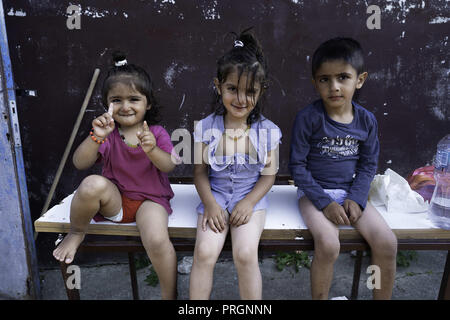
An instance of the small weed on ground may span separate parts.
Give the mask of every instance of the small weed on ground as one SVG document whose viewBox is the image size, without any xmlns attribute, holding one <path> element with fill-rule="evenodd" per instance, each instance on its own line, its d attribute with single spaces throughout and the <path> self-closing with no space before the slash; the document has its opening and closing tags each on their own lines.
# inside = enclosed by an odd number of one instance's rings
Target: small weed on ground
<svg viewBox="0 0 450 320">
<path fill-rule="evenodd" d="M 144 268 L 150 265 L 150 261 L 147 255 L 138 255 L 135 259 L 135 264 L 136 270 L 139 270 Z"/>
<path fill-rule="evenodd" d="M 397 256 L 397 266 L 402 267 L 409 267 L 412 261 L 416 261 L 417 259 L 417 252 L 412 250 L 405 250 L 403 251 L 398 251 Z"/>
<path fill-rule="evenodd" d="M 146 277 L 144 281 L 148 285 L 155 287 L 159 282 L 158 276 L 157 275 L 147 255 L 139 255 L 135 260 L 135 265 L 137 270 L 139 270 L 147 267 L 150 266 L 149 270 L 150 272 Z"/>
<path fill-rule="evenodd" d="M 297 273 L 301 267 L 305 267 L 309 269 L 311 265 L 311 261 L 310 260 L 307 252 L 302 251 L 290 252 L 292 253 L 284 252 L 278 252 L 275 258 L 276 266 L 277 270 L 283 271 L 285 267 L 293 266 Z"/>
<path fill-rule="evenodd" d="M 153 267 L 154 266 L 150 266 L 149 271 L 150 269 L 150 275 L 149 273 L 144 281 L 148 284 L 147 285 L 153 286 L 151 287 L 156 287 L 158 283 L 159 282 L 158 277 Z"/>
</svg>

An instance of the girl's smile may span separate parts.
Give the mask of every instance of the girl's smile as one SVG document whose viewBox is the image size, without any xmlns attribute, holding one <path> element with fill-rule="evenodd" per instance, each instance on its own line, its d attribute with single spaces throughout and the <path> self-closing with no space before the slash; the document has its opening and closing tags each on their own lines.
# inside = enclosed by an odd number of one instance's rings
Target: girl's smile
<svg viewBox="0 0 450 320">
<path fill-rule="evenodd" d="M 246 106 L 239 106 L 231 104 L 233 105 L 231 106 L 237 109 L 245 109 L 248 107 Z"/>
</svg>

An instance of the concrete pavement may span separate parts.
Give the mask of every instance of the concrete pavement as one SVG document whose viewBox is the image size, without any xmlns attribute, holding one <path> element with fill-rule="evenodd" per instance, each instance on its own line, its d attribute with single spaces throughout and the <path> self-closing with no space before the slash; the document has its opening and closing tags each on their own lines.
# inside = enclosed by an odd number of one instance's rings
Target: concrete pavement
<svg viewBox="0 0 450 320">
<path fill-rule="evenodd" d="M 104 255 L 88 253 L 79 253 L 75 262 L 81 269 L 81 284 L 80 295 L 82 300 L 98 300 L 132 299 L 131 286 L 126 254 Z M 393 296 L 393 300 L 433 300 L 437 298 L 446 258 L 447 251 L 416 251 L 417 259 L 410 262 L 410 267 L 397 267 L 397 271 Z M 270 300 L 310 300 L 310 273 L 308 269 L 302 267 L 297 274 L 293 267 L 287 267 L 282 271 L 277 270 L 274 258 L 265 252 L 260 259 L 260 265 L 263 281 L 263 298 Z M 211 299 L 216 300 L 239 300 L 239 294 L 237 276 L 231 257 L 229 253 L 223 253 L 216 266 L 214 276 L 214 284 Z M 350 297 L 352 283 L 354 259 L 349 252 L 341 253 L 335 265 L 334 277 L 329 297 Z M 43 299 L 50 300 L 62 300 L 67 299 L 60 270 L 56 265 L 48 264 L 40 269 Z M 150 286 L 144 281 L 149 273 L 149 266 L 137 271 L 140 299 L 160 300 L 160 293 L 159 284 L 155 287 Z M 372 295 L 366 284 L 369 274 L 365 273 L 370 262 L 370 258 L 366 256 L 363 260 L 358 299 L 363 300 L 371 299 Z M 188 299 L 189 281 L 189 274 L 178 274 L 178 293 L 179 299 Z M 179 254 L 179 261 L 187 254 Z"/>
</svg>

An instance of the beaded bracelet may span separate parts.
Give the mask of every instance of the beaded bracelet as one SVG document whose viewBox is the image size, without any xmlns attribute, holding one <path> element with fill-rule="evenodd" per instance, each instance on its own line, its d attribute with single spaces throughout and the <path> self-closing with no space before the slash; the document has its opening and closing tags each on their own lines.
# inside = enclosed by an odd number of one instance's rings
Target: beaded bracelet
<svg viewBox="0 0 450 320">
<path fill-rule="evenodd" d="M 94 135 L 94 130 L 93 128 L 90 132 L 90 136 L 92 140 L 98 144 L 103 144 L 106 140 L 107 142 L 107 138 L 106 138 L 102 140 L 101 141 L 97 139 Z"/>
</svg>

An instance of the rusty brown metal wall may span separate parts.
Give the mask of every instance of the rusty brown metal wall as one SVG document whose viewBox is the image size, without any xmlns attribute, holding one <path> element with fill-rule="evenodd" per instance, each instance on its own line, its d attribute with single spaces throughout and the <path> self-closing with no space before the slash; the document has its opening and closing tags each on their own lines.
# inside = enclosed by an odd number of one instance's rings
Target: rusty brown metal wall
<svg viewBox="0 0 450 320">
<path fill-rule="evenodd" d="M 10 52 L 18 94 L 17 101 L 32 215 L 38 217 L 50 188 L 93 72 L 96 67 L 101 69 L 100 84 L 105 75 L 113 49 L 128 51 L 128 60 L 148 69 L 155 81 L 157 97 L 163 106 L 163 124 L 170 133 L 177 128 L 185 128 L 192 132 L 194 122 L 209 114 L 216 59 L 231 46 L 231 38 L 224 38 L 227 32 L 241 30 L 252 25 L 262 44 L 270 65 L 271 85 L 266 97 L 265 115 L 281 127 L 284 135 L 281 151 L 281 174 L 289 174 L 287 168 L 291 128 L 296 112 L 317 97 L 310 82 L 310 56 L 320 43 L 334 36 L 350 36 L 356 38 L 364 47 L 369 78 L 356 100 L 376 115 L 379 125 L 381 148 L 378 171 L 382 173 L 388 166 L 404 176 L 414 169 L 427 163 L 432 159 L 438 140 L 450 131 L 450 114 L 448 101 L 449 77 L 448 35 L 450 15 L 448 1 L 355 1 L 247 0 L 243 1 L 217 0 L 184 1 L 180 0 L 116 1 L 97 0 L 89 1 L 41 1 L 5 0 L 4 5 Z M 88 172 L 77 172 L 69 159 L 52 203 L 72 192 Z M 100 88 L 98 84 L 79 131 L 73 150 L 89 132 L 91 120 L 103 110 L 100 101 Z M 67 8 L 72 4 L 81 6 L 80 29 L 69 30 Z M 381 9 L 380 29 L 369 29 L 367 8 L 373 3 Z M 173 172 L 174 176 L 192 176 L 192 166 L 182 164 Z M 35 96 L 31 96 L 25 90 L 35 90 Z"/>
</svg>

